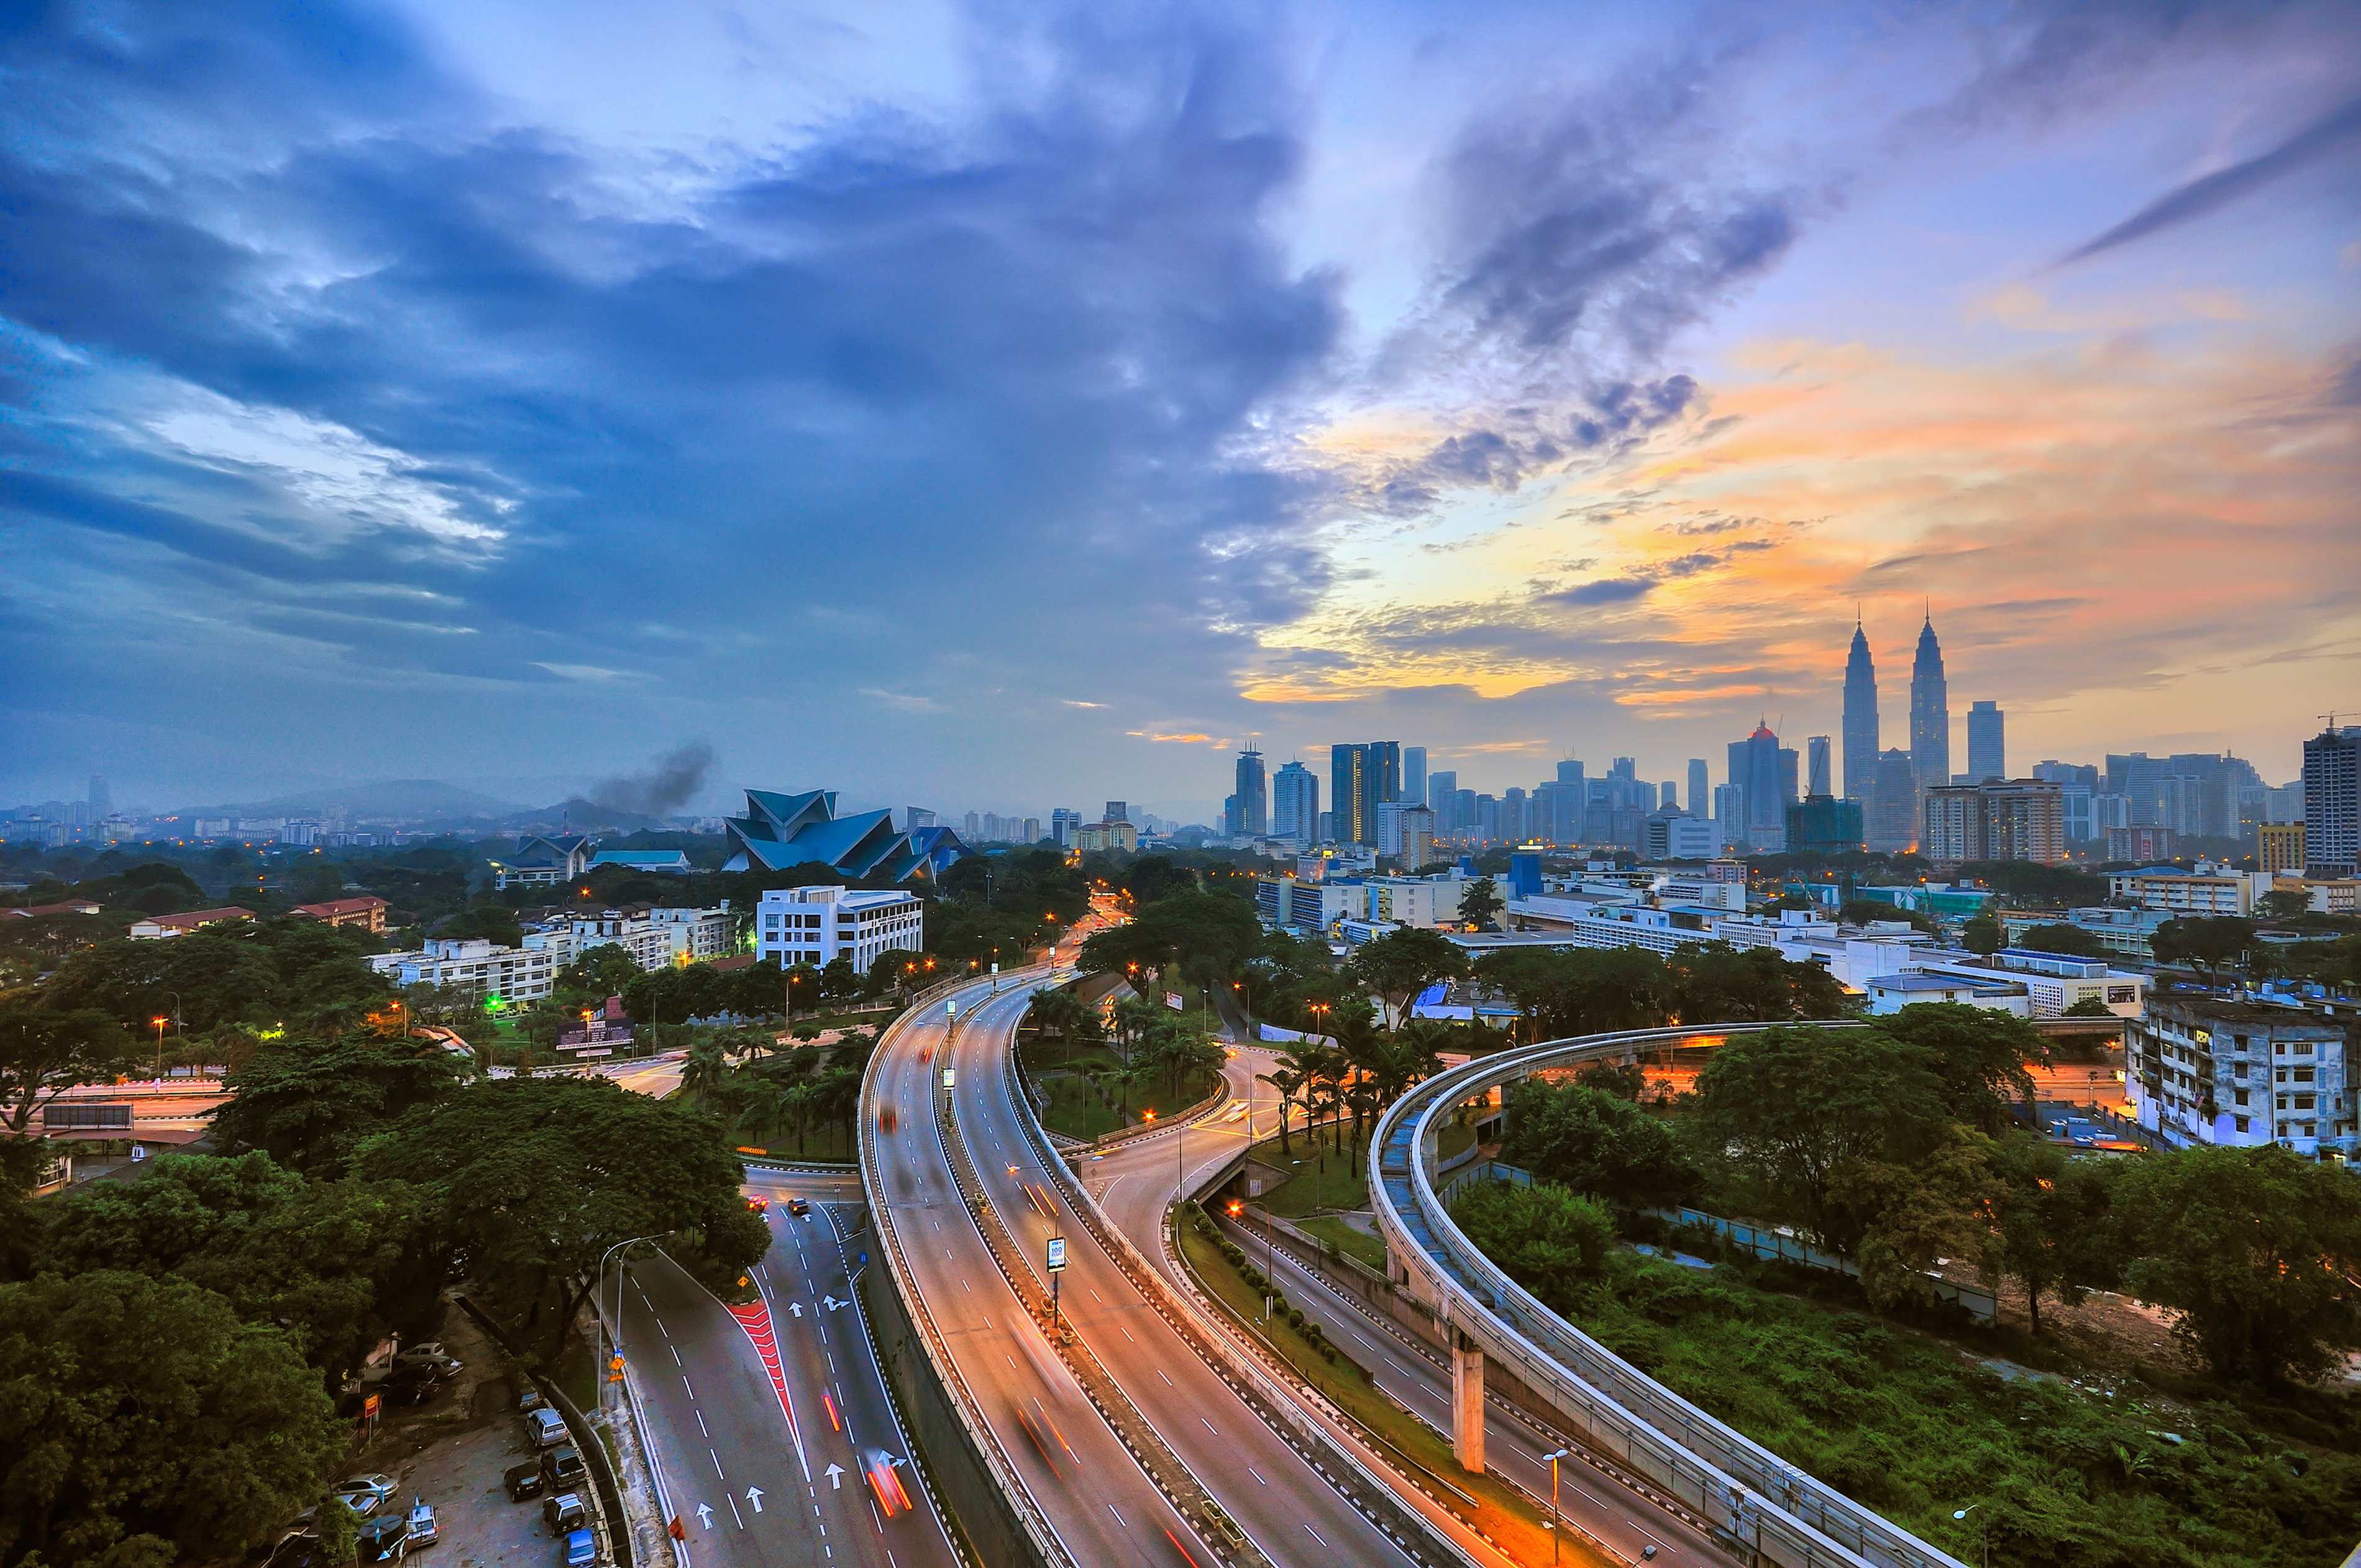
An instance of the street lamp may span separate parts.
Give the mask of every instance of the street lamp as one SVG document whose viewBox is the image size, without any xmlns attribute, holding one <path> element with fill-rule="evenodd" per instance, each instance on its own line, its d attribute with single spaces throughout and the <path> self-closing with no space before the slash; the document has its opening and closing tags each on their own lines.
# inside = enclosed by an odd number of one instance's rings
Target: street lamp
<svg viewBox="0 0 2361 1568">
<path fill-rule="evenodd" d="M 1563 1447 L 1544 1456 L 1550 1464 L 1552 1480 L 1551 1516 L 1552 1563 L 1558 1561 L 1559 1513 L 1558 1508 L 1559 1483 L 1559 1461 L 1570 1455 L 1570 1450 Z"/>
<path fill-rule="evenodd" d="M 164 1027 L 170 1020 L 166 1017 L 159 1015 L 151 1020 L 157 1030 L 156 1078 L 159 1080 L 161 1076 L 160 1057 Z"/>
<path fill-rule="evenodd" d="M 1981 1558 L 1984 1568 L 1989 1568 L 1990 1559 L 1988 1521 L 1990 1515 L 1987 1519 L 1980 1522 Z M 1955 1522 L 1965 1520 L 1967 1517 L 1984 1505 L 1981 1503 L 1953 1511 L 1951 1516 Z"/>
<path fill-rule="evenodd" d="M 652 1234 L 615 1244 L 602 1253 L 596 1277 L 601 1299 L 600 1314 L 604 1322 L 610 1357 L 620 1354 L 620 1338 L 616 1320 L 620 1318 L 621 1277 L 619 1270 L 618 1289 L 615 1300 L 615 1317 L 607 1317 L 603 1299 L 603 1277 L 607 1261 L 617 1251 L 642 1242 L 658 1239 L 671 1232 Z"/>
</svg>

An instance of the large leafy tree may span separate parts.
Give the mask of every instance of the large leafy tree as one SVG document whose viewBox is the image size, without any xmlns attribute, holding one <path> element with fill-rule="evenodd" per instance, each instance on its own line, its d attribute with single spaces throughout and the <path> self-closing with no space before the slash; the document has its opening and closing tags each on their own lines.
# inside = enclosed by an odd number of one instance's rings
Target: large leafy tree
<svg viewBox="0 0 2361 1568">
<path fill-rule="evenodd" d="M 1579 1085 L 1556 1087 L 1533 1080 L 1513 1090 L 1508 1102 L 1510 1135 L 1502 1153 L 1512 1163 L 1573 1191 L 1642 1207 L 1682 1203 L 1693 1196 L 1702 1182 L 1701 1173 L 1682 1150 L 1670 1126 L 1624 1099 Z"/>
<path fill-rule="evenodd" d="M 1259 946 L 1262 934 L 1252 906 L 1240 899 L 1190 889 L 1174 892 L 1141 907 L 1133 918 L 1120 926 L 1092 934 L 1083 946 L 1079 966 L 1087 972 L 1126 971 L 1133 963 L 1148 971 L 1159 985 L 1168 969 L 1184 965 L 1209 981 L 1227 980 Z"/>
<path fill-rule="evenodd" d="M 11 1568 L 167 1568 L 175 1562 L 233 1558 L 265 1542 L 282 1520 L 314 1499 L 344 1453 L 344 1438 L 319 1378 L 279 1330 L 241 1321 L 224 1299 L 187 1280 L 104 1269 L 70 1278 L 53 1274 L 0 1288 L 0 1563 Z"/>
<path fill-rule="evenodd" d="M 1537 1037 L 1549 1038 L 1659 1025 L 1667 1020 L 1671 981 L 1663 961 L 1638 947 L 1554 952 L 1512 949 L 1488 956 L 1477 963 L 1477 973 L 1506 989 L 1531 1020 Z"/>
<path fill-rule="evenodd" d="M 1433 984 L 1466 976 L 1468 967 L 1462 952 L 1439 932 L 1430 929 L 1400 926 L 1363 944 L 1354 951 L 1346 965 L 1346 977 L 1381 998 L 1390 1029 L 1400 1031 L 1416 997 Z"/>
<path fill-rule="evenodd" d="M 1493 878 L 1485 875 L 1469 883 L 1462 893 L 1458 912 L 1461 921 L 1478 931 L 1494 931 L 1499 928 L 1498 922 L 1505 908 L 1505 903 Z"/>
<path fill-rule="evenodd" d="M 1879 1020 L 1878 1027 L 1891 1036 L 1920 1046 L 1942 1083 L 1945 1104 L 1951 1116 L 1992 1136 L 2009 1125 L 2012 1102 L 2030 1103 L 2036 1094 L 2030 1067 L 2048 1064 L 2052 1057 L 2048 1042 L 2029 1022 L 1999 1012 L 1954 1003 L 1913 1004 Z"/>
<path fill-rule="evenodd" d="M 1483 1182 L 1457 1200 L 1451 1210 L 1455 1224 L 1508 1275 L 1556 1311 L 1568 1311 L 1579 1288 L 1602 1274 L 1616 1238 L 1613 1217 L 1600 1202 L 1545 1182 L 1524 1188 Z"/>
<path fill-rule="evenodd" d="M 279 1021 L 273 1008 L 280 976 L 268 948 L 258 942 L 202 930 L 170 940 L 103 942 L 70 956 L 40 991 L 46 1004 L 60 1010 L 94 1009 L 119 1022 L 143 1021 L 157 1015 L 178 1016 L 186 1029 L 205 1030 L 222 1023 Z"/>
<path fill-rule="evenodd" d="M 1991 1210 L 1997 1266 L 2018 1280 L 2026 1289 L 2031 1332 L 2040 1334 L 2039 1308 L 2045 1296 L 2070 1306 L 2079 1303 L 2087 1290 L 2110 1283 L 2114 1262 L 2105 1243 L 2114 1180 L 2122 1168 L 2111 1161 L 2071 1158 L 2050 1142 L 2028 1132 L 2015 1131 L 1993 1141 L 1985 1157 L 1997 1184 Z"/>
<path fill-rule="evenodd" d="M 1768 1023 L 1839 1017 L 1850 1012 L 1840 983 L 1818 964 L 1790 961 L 1768 946 L 1740 949 L 1719 941 L 1683 945 L 1666 963 L 1670 1021 L 1687 1024 L 1752 1022 Z"/>
<path fill-rule="evenodd" d="M 2224 1377 L 2267 1383 L 2310 1380 L 2361 1343 L 2361 1322 L 2352 1279 L 2361 1274 L 2361 1187 L 2347 1175 L 2274 1145 L 2253 1148 L 2201 1148 L 2138 1161 L 2122 1178 L 2114 1203 L 2128 1244 L 2124 1280 L 2134 1292 L 2175 1312 L 2175 1336 Z"/>
<path fill-rule="evenodd" d="M 52 1210 L 37 1267 L 71 1276 L 108 1269 L 183 1277 L 218 1292 L 248 1321 L 280 1324 L 309 1362 L 333 1375 L 348 1374 L 390 1329 L 412 1334 L 432 1326 L 444 1274 L 418 1192 L 399 1183 L 313 1182 L 256 1152 L 234 1159 L 162 1156 L 139 1182 L 103 1182 L 82 1186 Z"/>
<path fill-rule="evenodd" d="M 68 1009 L 41 1005 L 38 997 L 0 1004 L 0 1118 L 9 1135 L 22 1136 L 38 1109 L 72 1086 L 103 1081 L 130 1069 L 143 1057 L 138 1040 L 101 1010 L 86 1007 Z"/>
<path fill-rule="evenodd" d="M 1925 1048 L 1873 1029 L 1793 1025 L 1731 1036 L 1717 1051 L 1697 1080 L 1699 1126 L 1708 1146 L 1730 1151 L 1757 1175 L 1788 1220 L 1820 1244 L 1850 1256 L 1856 1251 L 1871 1218 L 1849 1168 L 1870 1164 L 1902 1165 L 1932 1144 L 1946 1120 L 1942 1084 Z"/>
<path fill-rule="evenodd" d="M 485 1080 L 418 1107 L 368 1150 L 360 1171 L 373 1179 L 402 1180 L 431 1190 L 443 1234 L 467 1258 L 468 1270 L 516 1310 L 527 1336 L 545 1356 L 561 1350 L 606 1248 L 635 1236 L 667 1234 L 730 1281 L 758 1260 L 768 1244 L 768 1230 L 747 1209 L 740 1191 L 744 1168 L 723 1146 L 720 1127 L 704 1113 L 625 1091 L 608 1079 L 566 1077 Z"/>
<path fill-rule="evenodd" d="M 2157 960 L 2168 964 L 2190 964 L 2206 972 L 2210 984 L 2218 984 L 2220 970 L 2235 963 L 2255 941 L 2255 927 L 2249 920 L 2235 916 L 2183 917 L 2165 922 L 2149 938 Z"/>
<path fill-rule="evenodd" d="M 213 1114 L 214 1139 L 225 1155 L 260 1150 L 289 1168 L 330 1179 L 346 1173 L 360 1138 L 387 1132 L 400 1116 L 449 1094 L 459 1080 L 459 1069 L 443 1050 L 406 1037 L 384 1038 L 369 1031 L 357 1031 L 327 1042 L 290 1039 L 268 1043 L 225 1081 L 235 1096 Z"/>
</svg>

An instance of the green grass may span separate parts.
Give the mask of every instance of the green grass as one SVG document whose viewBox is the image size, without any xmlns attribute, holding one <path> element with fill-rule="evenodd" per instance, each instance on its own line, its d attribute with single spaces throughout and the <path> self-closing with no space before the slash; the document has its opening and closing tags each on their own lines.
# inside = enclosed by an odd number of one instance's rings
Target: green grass
<svg viewBox="0 0 2361 1568">
<path fill-rule="evenodd" d="M 1623 1358 L 1796 1465 L 1962 1560 L 1979 1562 L 1989 1527 L 1992 1563 L 2014 1568 L 2111 1568 L 2116 1564 L 2327 1566 L 2350 1546 L 2361 1502 L 2361 1421 L 2348 1402 L 2309 1395 L 2329 1419 L 2258 1409 L 2176 1379 L 2171 1398 L 2139 1381 L 2083 1373 L 2084 1388 L 2058 1378 L 2002 1380 L 1950 1344 L 1862 1311 L 1784 1294 L 1770 1284 L 1831 1288 L 1773 1266 L 1719 1268 L 1709 1274 L 1627 1254 L 1611 1254 L 1598 1277 L 1519 1279 Z M 1952 1513 L 1973 1503 L 1990 1508 L 1990 1520 L 1954 1521 Z M 1982 1330 L 1950 1336 L 1971 1344 Z"/>
<path fill-rule="evenodd" d="M 1220 1074 L 1209 1072 L 1184 1082 L 1180 1095 L 1174 1096 L 1166 1081 L 1133 1089 L 1127 1116 L 1118 1114 L 1119 1098 L 1110 1087 L 1105 1094 L 1078 1072 L 1037 1079 L 1036 1083 L 1050 1091 L 1050 1104 L 1042 1118 L 1045 1126 L 1066 1136 L 1087 1141 L 1126 1125 L 1140 1124 L 1149 1111 L 1159 1120 L 1195 1104 L 1213 1091 Z M 1108 1061 L 1103 1054 L 1078 1058 L 1082 1063 Z"/>
<path fill-rule="evenodd" d="M 1265 1321 L 1263 1296 L 1230 1261 L 1217 1241 L 1185 1222 L 1178 1227 L 1182 1257 L 1202 1285 L 1231 1318 L 1275 1349 L 1295 1373 L 1416 1471 L 1432 1497 L 1496 1542 L 1513 1562 L 1545 1563 L 1551 1555 L 1544 1512 L 1492 1474 L 1472 1475 L 1459 1466 L 1447 1438 L 1402 1409 L 1383 1393 L 1356 1361 L 1340 1351 L 1333 1361 L 1276 1312 Z M 1560 1562 L 1582 1568 L 1609 1568 L 1611 1561 L 1570 1530 L 1560 1544 Z"/>
<path fill-rule="evenodd" d="M 1273 1212 L 1291 1220 L 1328 1211 L 1367 1209 L 1369 1202 L 1365 1178 L 1367 1145 L 1347 1142 L 1340 1148 L 1332 1128 L 1323 1128 L 1317 1140 L 1300 1128 L 1290 1134 L 1290 1153 L 1282 1154 L 1279 1139 L 1268 1139 L 1255 1146 L 1253 1159 L 1292 1176 L 1290 1179 L 1263 1196 L 1262 1202 Z M 1349 1122 L 1343 1130 L 1349 1135 Z"/>
<path fill-rule="evenodd" d="M 1297 1228 L 1332 1244 L 1343 1253 L 1357 1258 L 1382 1274 L 1386 1268 L 1386 1251 L 1384 1244 L 1379 1238 L 1358 1230 L 1339 1218 L 1330 1215 L 1314 1215 L 1293 1221 Z"/>
</svg>

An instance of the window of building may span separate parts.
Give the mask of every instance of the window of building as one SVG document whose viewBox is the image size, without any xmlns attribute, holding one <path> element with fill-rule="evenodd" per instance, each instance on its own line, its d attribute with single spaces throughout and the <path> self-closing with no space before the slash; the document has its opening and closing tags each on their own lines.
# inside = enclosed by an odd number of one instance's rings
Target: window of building
<svg viewBox="0 0 2361 1568">
<path fill-rule="evenodd" d="M 2243 1116 L 2235 1117 L 2235 1130 L 2242 1135 L 2250 1132 L 2250 1118 Z"/>
<path fill-rule="evenodd" d="M 2248 1104 L 2249 1099 L 2248 1091 L 2243 1089 L 2235 1091 L 2235 1103 L 2240 1106 L 2245 1106 Z"/>
<path fill-rule="evenodd" d="M 2293 1072 L 2294 1081 L 2306 1083 L 2314 1081 L 2314 1069 L 2311 1067 L 2297 1067 Z"/>
<path fill-rule="evenodd" d="M 2276 1097 L 2276 1109 L 2284 1110 L 2288 1108 L 2288 1097 L 2282 1094 Z"/>
<path fill-rule="evenodd" d="M 2311 1040 L 2301 1040 L 2295 1043 L 2294 1051 L 2296 1055 L 2308 1056 L 2313 1054 L 2314 1045 Z"/>
<path fill-rule="evenodd" d="M 2286 1068 L 2282 1067 L 2275 1069 L 2275 1082 L 2284 1082 L 2288 1080 L 2289 1072 Z"/>
<path fill-rule="evenodd" d="M 2316 1124 L 2309 1122 L 2302 1124 L 2302 1136 L 2312 1137 L 2316 1135 L 2315 1131 Z"/>
<path fill-rule="evenodd" d="M 2308 1094 L 2295 1095 L 2295 1109 L 2302 1112 L 2315 1109 L 2315 1097 Z"/>
</svg>

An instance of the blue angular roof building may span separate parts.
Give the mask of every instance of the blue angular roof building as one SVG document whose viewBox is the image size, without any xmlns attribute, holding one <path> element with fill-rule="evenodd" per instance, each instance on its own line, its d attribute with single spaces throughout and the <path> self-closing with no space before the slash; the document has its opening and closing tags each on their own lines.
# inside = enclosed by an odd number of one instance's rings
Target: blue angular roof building
<svg viewBox="0 0 2361 1568">
<path fill-rule="evenodd" d="M 929 825 L 896 832 L 889 811 L 881 810 L 839 817 L 835 812 L 837 791 L 814 791 L 791 794 L 748 790 L 745 816 L 724 819 L 731 848 L 724 872 L 778 871 L 818 863 L 844 877 L 900 883 L 937 874 L 972 852 L 949 828 Z"/>
</svg>

